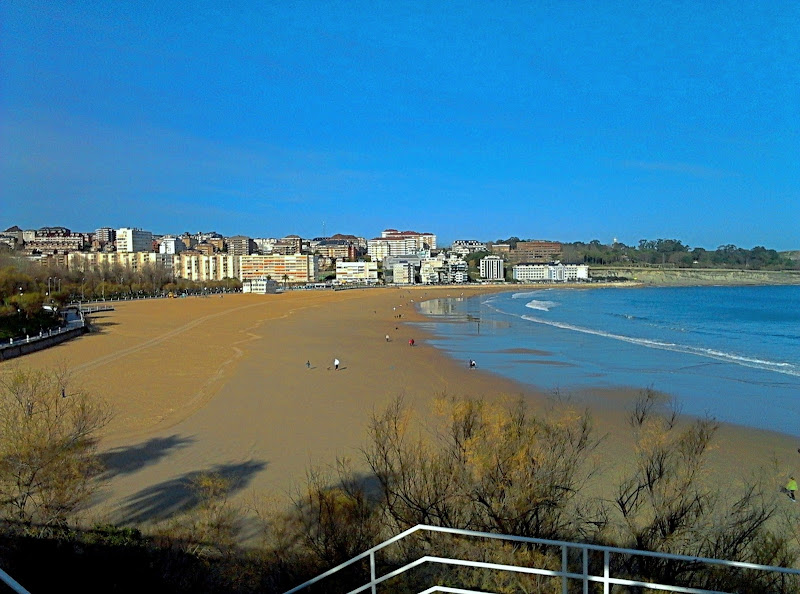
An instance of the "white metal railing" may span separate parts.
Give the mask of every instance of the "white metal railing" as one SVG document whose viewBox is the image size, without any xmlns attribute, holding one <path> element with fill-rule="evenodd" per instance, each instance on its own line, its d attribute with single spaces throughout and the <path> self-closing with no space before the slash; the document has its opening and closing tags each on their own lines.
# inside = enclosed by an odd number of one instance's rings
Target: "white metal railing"
<svg viewBox="0 0 800 594">
<path fill-rule="evenodd" d="M 0 568 L 0 581 L 4 583 L 8 586 L 17 594 L 30 594 L 26 589 L 17 582 L 7 573 Z"/>
<path fill-rule="evenodd" d="M 603 584 L 603 594 L 610 594 L 611 585 L 643 587 L 657 590 L 687 594 L 725 594 L 716 591 L 615 577 L 611 575 L 611 555 L 637 556 L 697 563 L 708 565 L 800 576 L 800 570 L 742 562 L 596 545 L 490 533 L 425 525 L 418 525 L 393 537 L 353 558 L 286 592 L 290 594 L 300 591 L 364 559 L 369 558 L 370 570 L 370 581 L 362 586 L 350 591 L 349 594 L 355 594 L 369 590 L 376 594 L 378 585 L 421 565 L 430 564 L 467 567 L 562 578 L 562 594 L 568 593 L 568 580 L 581 580 L 583 587 L 583 593 L 588 594 L 590 582 Z M 557 571 L 537 568 L 430 556 L 425 556 L 379 577 L 376 574 L 375 553 L 396 542 L 417 532 L 437 532 L 455 535 L 557 547 L 561 549 L 561 569 Z M 589 568 L 589 551 L 601 552 L 603 556 L 603 568 L 602 575 L 591 574 Z M 460 594 L 483 594 L 487 593 L 436 585 L 419 594 L 446 592 Z M 568 553 L 570 549 L 581 550 L 581 573 L 568 570 Z"/>
</svg>

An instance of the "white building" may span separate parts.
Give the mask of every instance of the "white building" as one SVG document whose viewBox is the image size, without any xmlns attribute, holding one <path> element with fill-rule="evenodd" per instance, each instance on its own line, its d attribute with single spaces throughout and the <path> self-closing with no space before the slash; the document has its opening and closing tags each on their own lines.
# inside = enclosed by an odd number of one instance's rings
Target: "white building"
<svg viewBox="0 0 800 594">
<path fill-rule="evenodd" d="M 242 286 L 242 292 L 244 293 L 263 294 L 261 295 L 270 294 L 278 293 L 279 286 L 277 282 L 266 277 L 261 277 L 243 281 Z"/>
<path fill-rule="evenodd" d="M 564 264 L 564 281 L 568 282 L 571 281 L 589 281 L 589 269 L 587 265 L 577 264 Z"/>
<path fill-rule="evenodd" d="M 164 236 L 159 243 L 159 253 L 164 254 L 169 254 L 173 255 L 184 251 L 186 247 L 182 240 L 178 238 L 170 236 Z"/>
<path fill-rule="evenodd" d="M 220 280 L 237 277 L 237 270 L 238 258 L 228 254 L 218 253 L 209 255 L 196 253 L 187 253 L 183 252 L 173 257 L 177 263 L 174 274 L 178 277 L 194 281 Z"/>
<path fill-rule="evenodd" d="M 119 228 L 116 233 L 116 246 L 118 252 L 149 252 L 153 251 L 153 237 L 151 232 L 136 228 Z"/>
<path fill-rule="evenodd" d="M 377 284 L 378 280 L 378 267 L 377 262 L 372 261 L 368 262 L 361 261 L 355 262 L 348 262 L 336 261 L 336 282 L 343 284 L 350 284 L 354 283 L 365 284 Z"/>
<path fill-rule="evenodd" d="M 499 280 L 504 280 L 504 268 L 503 259 L 498 256 L 488 256 L 483 258 L 479 261 L 480 275 L 480 279 L 496 281 Z"/>
<path fill-rule="evenodd" d="M 405 263 L 395 263 L 392 268 L 393 276 L 393 284 L 415 284 L 415 267 L 413 263 L 409 262 Z"/>
<path fill-rule="evenodd" d="M 469 281 L 468 270 L 468 265 L 465 260 L 453 258 L 452 257 L 444 262 L 444 274 L 441 280 L 446 283 L 464 283 Z"/>
<path fill-rule="evenodd" d="M 392 229 L 383 230 L 381 237 L 373 239 L 367 241 L 367 252 L 373 261 L 381 261 L 387 256 L 412 254 L 436 248 L 436 235 L 429 233 L 420 233 L 413 231 L 399 231 Z"/>
<path fill-rule="evenodd" d="M 549 264 L 539 263 L 518 264 L 514 266 L 512 270 L 512 279 L 522 282 L 574 282 L 588 280 L 588 265 L 570 264 L 565 265 L 560 262 L 554 262 Z"/>
<path fill-rule="evenodd" d="M 259 253 L 264 254 L 272 253 L 274 247 L 278 239 L 272 238 L 256 238 L 253 240 L 256 245 Z"/>
<path fill-rule="evenodd" d="M 482 251 L 487 251 L 487 247 L 486 244 L 475 240 L 457 240 L 452 243 L 451 250 L 463 257 L 475 252 Z"/>
</svg>

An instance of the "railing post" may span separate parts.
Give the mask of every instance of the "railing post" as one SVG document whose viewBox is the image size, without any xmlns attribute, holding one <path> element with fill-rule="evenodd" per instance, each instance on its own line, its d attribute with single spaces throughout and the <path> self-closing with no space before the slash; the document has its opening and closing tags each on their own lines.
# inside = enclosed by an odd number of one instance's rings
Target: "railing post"
<svg viewBox="0 0 800 594">
<path fill-rule="evenodd" d="M 603 550 L 604 560 L 604 594 L 610 594 L 610 585 L 609 581 L 610 577 L 610 553 L 608 549 Z"/>
<path fill-rule="evenodd" d="M 372 583 L 371 590 L 372 594 L 376 594 L 377 591 L 375 582 L 376 578 L 375 557 L 375 553 L 371 552 L 369 556 L 370 560 L 370 579 Z"/>
<path fill-rule="evenodd" d="M 583 594 L 589 594 L 588 566 L 588 548 L 582 546 L 582 555 L 583 577 Z"/>
<path fill-rule="evenodd" d="M 567 576 L 566 576 L 568 568 L 568 551 L 566 545 L 561 545 L 562 553 L 562 594 L 568 594 L 568 587 Z"/>
</svg>

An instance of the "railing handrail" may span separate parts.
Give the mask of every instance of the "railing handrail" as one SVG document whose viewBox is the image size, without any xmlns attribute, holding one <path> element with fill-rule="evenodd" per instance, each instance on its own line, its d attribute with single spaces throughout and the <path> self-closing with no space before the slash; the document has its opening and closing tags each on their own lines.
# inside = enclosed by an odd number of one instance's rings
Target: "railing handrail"
<svg viewBox="0 0 800 594">
<path fill-rule="evenodd" d="M 580 549 L 585 552 L 592 551 L 602 552 L 607 555 L 612 554 L 651 557 L 670 560 L 683 561 L 795 575 L 800 575 L 800 569 L 789 568 L 687 555 L 624 548 L 588 543 L 583 543 L 509 535 L 419 524 L 400 533 L 284 593 L 293 594 L 369 556 L 374 569 L 374 554 L 386 547 L 418 531 L 438 532 L 456 535 L 558 547 Z M 360 588 L 352 591 L 352 594 L 362 591 L 422 563 L 431 562 L 454 564 L 469 564 L 476 567 L 493 566 L 493 568 L 561 577 L 599 581 L 604 583 L 648 587 L 656 587 L 660 584 L 651 584 L 618 578 L 592 576 L 581 574 L 524 568 L 479 562 L 468 562 L 429 556 L 425 556 L 380 578 L 373 576 L 371 581 Z M 681 592 L 710 592 L 705 590 L 686 588 L 673 590 Z"/>
<path fill-rule="evenodd" d="M 28 590 L 27 590 L 15 580 L 7 573 L 4 570 L 0 569 L 0 580 L 8 586 L 17 594 L 30 594 Z"/>
</svg>

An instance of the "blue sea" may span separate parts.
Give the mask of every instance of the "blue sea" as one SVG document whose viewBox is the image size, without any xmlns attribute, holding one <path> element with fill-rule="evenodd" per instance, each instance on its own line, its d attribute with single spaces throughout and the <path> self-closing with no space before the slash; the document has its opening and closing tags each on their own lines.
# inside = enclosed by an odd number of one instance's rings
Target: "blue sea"
<svg viewBox="0 0 800 594">
<path fill-rule="evenodd" d="M 568 393 L 594 387 L 652 388 L 672 395 L 682 413 L 699 416 L 709 415 L 719 420 L 800 436 L 800 286 L 766 286 L 762 287 L 685 287 L 558 289 L 526 290 L 465 298 L 459 297 L 431 300 L 418 305 L 431 321 L 420 324 L 435 336 L 433 344 L 459 360 L 475 359 L 479 368 L 546 390 Z"/>
</svg>

